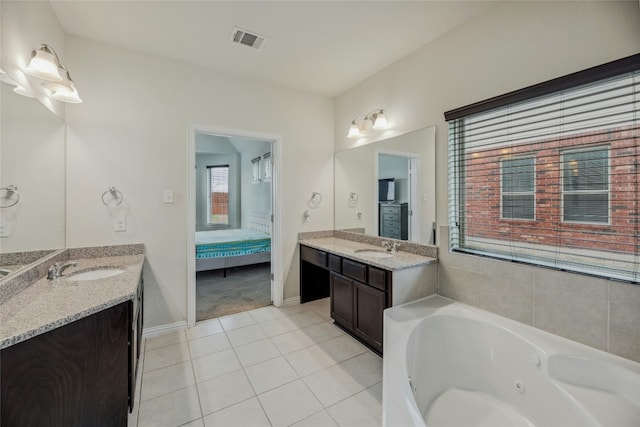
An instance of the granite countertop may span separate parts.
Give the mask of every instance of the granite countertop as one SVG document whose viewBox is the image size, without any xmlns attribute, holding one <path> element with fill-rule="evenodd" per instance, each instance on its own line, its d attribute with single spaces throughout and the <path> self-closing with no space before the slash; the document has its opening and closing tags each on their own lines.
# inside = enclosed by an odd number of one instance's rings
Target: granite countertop
<svg viewBox="0 0 640 427">
<path fill-rule="evenodd" d="M 50 282 L 46 277 L 42 277 L 0 305 L 0 349 L 4 348 L 116 305 L 135 298 L 144 260 L 144 253 L 134 255 L 110 256 L 82 259 L 70 259 L 77 262 L 77 266 L 65 269 L 62 278 Z M 123 273 L 108 278 L 86 281 L 69 281 L 64 278 L 76 272 L 94 269 L 102 266 L 111 266 L 125 269 Z"/>
<path fill-rule="evenodd" d="M 367 255 L 363 253 L 357 253 L 354 251 L 363 249 L 384 250 L 381 246 L 378 246 L 335 237 L 318 237 L 298 240 L 300 244 L 352 259 L 390 271 L 406 269 L 431 264 L 437 262 L 436 258 L 409 253 L 401 250 L 393 254 L 393 258 L 380 258 Z"/>
</svg>

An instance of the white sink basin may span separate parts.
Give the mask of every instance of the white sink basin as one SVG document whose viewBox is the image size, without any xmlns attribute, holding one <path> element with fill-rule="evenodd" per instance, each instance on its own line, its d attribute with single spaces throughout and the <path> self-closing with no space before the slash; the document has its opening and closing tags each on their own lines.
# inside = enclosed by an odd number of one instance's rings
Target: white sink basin
<svg viewBox="0 0 640 427">
<path fill-rule="evenodd" d="M 359 250 L 355 250 L 355 253 L 362 256 L 373 258 L 393 258 L 394 256 L 393 254 L 385 250 L 367 249 L 357 249 Z"/>
<path fill-rule="evenodd" d="M 66 281 L 84 281 L 101 279 L 111 277 L 122 273 L 126 270 L 116 267 L 102 267 L 86 271 L 81 271 L 70 275 L 66 277 Z"/>
</svg>

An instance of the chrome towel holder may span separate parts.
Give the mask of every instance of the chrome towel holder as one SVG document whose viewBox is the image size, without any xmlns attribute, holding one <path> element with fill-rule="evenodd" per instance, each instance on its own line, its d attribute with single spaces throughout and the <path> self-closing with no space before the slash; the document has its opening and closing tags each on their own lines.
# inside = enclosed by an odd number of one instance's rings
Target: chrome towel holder
<svg viewBox="0 0 640 427">
<path fill-rule="evenodd" d="M 5 196 L 0 198 L 1 202 L 0 203 L 0 208 L 9 208 L 14 206 L 19 202 L 20 198 L 20 194 L 19 194 L 17 186 L 13 185 L 9 185 L 9 186 L 4 188 L 0 188 L 0 191 L 5 191 L 6 195 Z M 10 198 L 15 195 L 15 200 L 12 204 L 4 205 L 4 200 L 6 199 L 10 199 Z"/>
<path fill-rule="evenodd" d="M 121 191 L 119 191 L 116 187 L 110 186 L 102 195 L 102 201 L 105 206 L 110 207 L 115 207 L 120 205 L 124 201 L 124 197 Z M 109 195 L 110 195 L 110 198 L 104 198 Z"/>
</svg>

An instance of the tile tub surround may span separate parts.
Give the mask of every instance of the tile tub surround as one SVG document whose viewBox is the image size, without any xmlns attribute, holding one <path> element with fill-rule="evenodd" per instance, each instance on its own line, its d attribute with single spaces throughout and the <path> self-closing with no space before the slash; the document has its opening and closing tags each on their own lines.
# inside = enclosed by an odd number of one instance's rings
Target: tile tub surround
<svg viewBox="0 0 640 427">
<path fill-rule="evenodd" d="M 101 256 L 89 258 L 79 258 L 85 256 L 123 253 L 124 248 L 111 247 L 65 250 L 52 258 L 48 258 L 33 268 L 37 273 L 30 272 L 29 280 L 36 279 L 20 291 L 4 301 L 0 306 L 0 348 L 4 348 L 123 302 L 134 298 L 142 271 L 144 257 L 143 253 L 115 256 Z M 72 282 L 66 281 L 65 277 L 76 271 L 95 269 L 104 266 L 115 266 L 125 269 L 123 273 L 107 278 L 89 281 Z M 53 262 L 63 262 L 71 259 L 77 262 L 77 266 L 67 269 L 62 277 L 55 281 L 46 280 L 46 271 Z M 144 252 L 144 245 L 125 245 L 127 251 Z M 70 253 L 76 257 L 69 258 Z"/>
<path fill-rule="evenodd" d="M 640 285 L 626 283 L 578 274 L 490 259 L 471 255 L 451 253 L 446 250 L 441 251 L 438 266 L 438 294 L 471 305 L 478 307 L 555 334 L 635 361 L 640 361 Z M 440 230 L 440 242 L 448 242 L 448 227 L 442 226 Z"/>
<path fill-rule="evenodd" d="M 301 239 L 299 243 L 310 247 L 328 252 L 355 260 L 387 270 L 392 271 L 405 269 L 432 264 L 437 262 L 436 258 L 400 251 L 396 252 L 392 258 L 379 258 L 369 257 L 355 252 L 356 250 L 367 249 L 381 250 L 383 247 L 356 241 L 343 239 L 338 237 L 319 237 L 321 238 Z"/>
</svg>

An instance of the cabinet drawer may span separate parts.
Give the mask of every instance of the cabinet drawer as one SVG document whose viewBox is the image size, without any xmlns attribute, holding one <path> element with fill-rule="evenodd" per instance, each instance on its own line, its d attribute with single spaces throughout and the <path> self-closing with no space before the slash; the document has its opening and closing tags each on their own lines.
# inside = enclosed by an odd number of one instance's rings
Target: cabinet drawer
<svg viewBox="0 0 640 427">
<path fill-rule="evenodd" d="M 394 206 L 383 206 L 381 209 L 382 213 L 386 215 L 387 214 L 398 214 L 398 208 Z"/>
<path fill-rule="evenodd" d="M 386 223 L 386 221 L 399 221 L 399 215 L 396 213 L 386 213 L 383 215 L 383 219 Z"/>
<path fill-rule="evenodd" d="M 300 249 L 301 259 L 315 265 L 325 268 L 327 267 L 327 253 L 322 251 L 317 250 L 306 246 L 301 245 Z"/>
<path fill-rule="evenodd" d="M 342 271 L 344 275 L 360 281 L 362 282 L 366 282 L 366 265 L 355 261 L 350 260 L 345 258 L 343 260 Z"/>
<path fill-rule="evenodd" d="M 331 271 L 341 272 L 342 270 L 342 258 L 338 256 L 331 254 L 329 254 L 329 267 Z"/>
<path fill-rule="evenodd" d="M 367 268 L 369 269 L 368 276 L 369 277 L 368 284 L 371 286 L 383 291 L 387 291 L 387 271 L 374 267 L 370 266 Z"/>
</svg>

